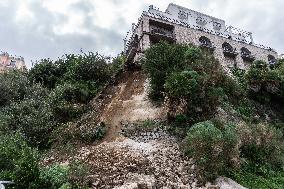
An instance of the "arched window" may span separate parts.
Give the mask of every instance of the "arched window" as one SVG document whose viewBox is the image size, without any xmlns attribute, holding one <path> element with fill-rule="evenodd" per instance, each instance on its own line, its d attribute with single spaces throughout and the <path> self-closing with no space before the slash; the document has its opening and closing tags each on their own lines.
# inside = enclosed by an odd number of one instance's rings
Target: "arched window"
<svg viewBox="0 0 284 189">
<path fill-rule="evenodd" d="M 247 48 L 243 47 L 241 49 L 241 55 L 246 56 L 250 56 L 251 54 L 251 53 Z"/>
<path fill-rule="evenodd" d="M 274 56 L 270 55 L 268 55 L 268 63 L 271 64 L 275 64 L 276 62 L 276 58 Z"/>
<path fill-rule="evenodd" d="M 206 38 L 208 37 L 202 36 L 199 38 L 199 40 L 202 46 L 211 47 L 212 45 L 211 41 L 209 40 L 211 39 Z"/>
<path fill-rule="evenodd" d="M 225 53 L 226 52 L 234 52 L 234 48 L 228 43 L 227 42 L 223 43 L 222 47 Z"/>
<path fill-rule="evenodd" d="M 238 53 L 237 54 L 236 49 L 233 48 L 229 43 L 225 42 L 225 44 L 224 42 L 222 46 L 223 50 L 224 56 L 231 57 L 229 58 L 234 58 L 236 57 Z"/>
<path fill-rule="evenodd" d="M 247 48 L 243 47 L 241 49 L 241 57 L 242 57 L 244 61 L 253 62 L 255 59 L 256 58 L 252 55 L 251 50 L 250 52 Z"/>
</svg>

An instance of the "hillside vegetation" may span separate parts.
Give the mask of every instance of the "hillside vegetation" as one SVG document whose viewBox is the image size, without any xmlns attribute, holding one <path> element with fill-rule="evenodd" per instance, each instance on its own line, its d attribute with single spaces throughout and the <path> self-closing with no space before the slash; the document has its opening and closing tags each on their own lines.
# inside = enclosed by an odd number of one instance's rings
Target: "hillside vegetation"
<svg viewBox="0 0 284 189">
<path fill-rule="evenodd" d="M 185 152 L 195 160 L 201 181 L 213 180 L 219 175 L 227 175 L 234 178 L 242 184 L 250 188 L 284 188 L 284 181 L 283 126 L 284 74 L 283 70 L 284 66 L 283 60 L 279 60 L 277 64 L 270 67 L 263 61 L 255 61 L 247 72 L 243 71 L 232 65 L 231 71 L 234 75 L 233 79 L 225 74 L 218 61 L 208 52 L 192 46 L 174 44 L 160 43 L 146 51 L 143 65 L 151 80 L 151 90 L 150 97 L 154 100 L 163 100 L 168 108 L 168 117 L 171 122 L 173 132 L 184 139 Z"/>
<path fill-rule="evenodd" d="M 0 180 L 10 180 L 15 182 L 14 188 L 24 189 L 44 188 L 49 189 L 62 188 L 90 188 L 95 181 L 88 176 L 96 174 L 91 167 L 99 168 L 102 176 L 109 176 L 99 164 L 108 165 L 103 154 L 108 155 L 107 161 L 112 161 L 112 152 L 119 151 L 114 154 L 113 161 L 118 159 L 127 165 L 126 158 L 122 158 L 119 153 L 130 154 L 131 162 L 144 166 L 143 163 L 150 165 L 146 155 L 141 163 L 134 154 L 121 149 L 115 149 L 112 142 L 117 139 L 122 128 L 118 126 L 121 121 L 135 122 L 138 118 L 149 117 L 155 119 L 160 116 L 151 114 L 163 113 L 167 120 L 148 120 L 139 125 L 139 129 L 143 128 L 150 129 L 162 124 L 174 137 L 179 139 L 182 152 L 177 154 L 183 154 L 192 159 L 196 167 L 195 171 L 200 185 L 213 181 L 219 176 L 226 176 L 234 179 L 245 187 L 262 189 L 271 188 L 279 189 L 284 188 L 284 147 L 283 143 L 284 89 L 284 61 L 280 59 L 276 65 L 268 66 L 264 61 L 255 61 L 246 72 L 232 65 L 231 70 L 233 77 L 224 72 L 220 64 L 211 53 L 191 45 L 171 44 L 161 42 L 148 49 L 141 61 L 142 71 L 123 70 L 125 59 L 122 55 L 112 59 L 93 53 L 74 55 L 66 55 L 55 61 L 48 59 L 41 60 L 27 73 L 13 71 L 0 74 Z M 95 150 L 89 152 L 92 162 L 72 161 L 68 165 L 49 162 L 45 159 L 56 151 L 59 159 L 66 155 L 74 157 L 74 148 L 84 149 L 86 148 Z M 142 99 L 147 84 L 146 75 L 149 80 L 149 97 L 153 103 L 165 110 L 149 107 L 148 103 Z M 153 170 L 146 166 L 142 170 L 149 173 Z M 159 156 L 153 156 L 156 163 L 160 161 Z M 130 172 L 138 168 L 127 167 Z M 117 140 L 115 144 L 126 145 Z M 152 149 L 156 153 L 162 153 L 157 149 Z M 173 149 L 178 150 L 176 143 Z M 136 119 L 130 120 L 134 114 Z M 154 148 L 160 148 L 156 143 Z M 161 177 L 167 173 L 161 172 Z M 101 152 L 106 149 L 111 151 Z"/>
<path fill-rule="evenodd" d="M 99 54 L 89 53 L 88 54 L 72 55 L 66 55 L 55 61 L 48 59 L 41 60 L 27 73 L 15 71 L 11 71 L 0 75 L 0 140 L 1 147 L 0 152 L 0 180 L 11 180 L 16 183 L 15 188 L 58 188 L 62 185 L 66 184 L 80 187 L 76 178 L 72 173 L 81 167 L 75 162 L 69 167 L 54 165 L 47 169 L 39 164 L 41 158 L 44 151 L 48 150 L 55 145 L 64 145 L 66 142 L 71 143 L 90 143 L 103 137 L 106 130 L 104 124 L 92 125 L 90 127 L 78 129 L 69 127 L 68 123 L 77 120 L 86 112 L 90 111 L 89 102 L 122 70 L 123 57 L 119 56 L 112 60 Z"/>
</svg>

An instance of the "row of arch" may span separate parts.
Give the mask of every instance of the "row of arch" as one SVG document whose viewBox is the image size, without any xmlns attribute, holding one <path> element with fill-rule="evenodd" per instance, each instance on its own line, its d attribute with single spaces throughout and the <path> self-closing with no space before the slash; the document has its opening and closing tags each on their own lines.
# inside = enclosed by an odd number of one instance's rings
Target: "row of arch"
<svg viewBox="0 0 284 189">
<path fill-rule="evenodd" d="M 228 43 L 226 42 L 222 44 L 222 48 L 225 56 L 229 56 L 234 57 L 238 54 L 236 48 L 234 48 Z M 250 61 L 254 61 L 255 59 L 255 58 L 252 54 L 247 48 L 243 47 L 239 50 L 241 50 L 241 57 L 246 60 Z M 215 48 L 210 39 L 204 36 L 201 36 L 199 39 L 200 44 L 205 47 L 207 47 L 211 49 L 213 49 Z M 268 63 L 271 64 L 275 64 L 276 62 L 276 58 L 272 55 L 268 55 Z"/>
</svg>

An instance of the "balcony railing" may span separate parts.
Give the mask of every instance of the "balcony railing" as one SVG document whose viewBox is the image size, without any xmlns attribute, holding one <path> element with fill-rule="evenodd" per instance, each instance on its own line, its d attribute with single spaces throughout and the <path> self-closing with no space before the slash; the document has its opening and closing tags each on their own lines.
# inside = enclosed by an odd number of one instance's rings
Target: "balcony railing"
<svg viewBox="0 0 284 189">
<path fill-rule="evenodd" d="M 212 44 L 204 43 L 200 43 L 200 47 L 202 47 L 208 49 L 212 51 L 213 51 L 217 48 Z"/>
<path fill-rule="evenodd" d="M 152 34 L 156 34 L 161 35 L 168 38 L 175 38 L 174 33 L 172 30 L 169 30 L 161 27 L 155 26 L 150 26 L 150 33 Z"/>
<path fill-rule="evenodd" d="M 239 53 L 235 50 L 237 49 L 223 49 L 224 56 L 231 57 L 231 58 L 235 58 L 238 54 Z"/>
<path fill-rule="evenodd" d="M 244 61 L 253 62 L 255 60 L 255 56 L 252 55 L 247 53 L 242 53 L 241 56 L 242 57 Z"/>
</svg>

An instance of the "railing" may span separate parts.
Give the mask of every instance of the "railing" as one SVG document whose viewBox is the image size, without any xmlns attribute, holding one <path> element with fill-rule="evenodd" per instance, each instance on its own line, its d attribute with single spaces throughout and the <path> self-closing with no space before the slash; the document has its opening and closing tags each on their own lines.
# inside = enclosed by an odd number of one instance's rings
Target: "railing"
<svg viewBox="0 0 284 189">
<path fill-rule="evenodd" d="M 235 58 L 238 54 L 239 53 L 235 50 L 237 49 L 231 49 L 223 48 L 223 52 L 225 56 Z"/>
<path fill-rule="evenodd" d="M 142 16 L 148 16 L 156 19 L 160 19 L 168 22 L 186 27 L 198 30 L 201 30 L 210 34 L 216 35 L 221 37 L 228 38 L 230 35 L 228 31 L 226 32 L 215 31 L 205 28 L 187 23 L 184 22 L 170 17 L 166 15 L 166 13 L 159 11 L 155 12 L 143 11 Z M 271 51 L 276 52 L 275 50 L 269 47 L 267 47 L 263 45 L 252 43 L 242 38 L 238 38 L 234 36 L 232 39 L 232 40 L 236 41 L 241 42 L 252 45 L 256 47 Z M 244 33 L 248 35 L 250 33 L 239 29 L 237 29 L 240 32 Z M 235 28 L 231 28 L 234 30 L 236 30 Z"/>
<path fill-rule="evenodd" d="M 241 53 L 241 58 L 242 56 L 243 60 L 247 61 L 252 62 L 255 60 L 255 56 L 251 55 L 253 54 L 247 53 Z"/>
<path fill-rule="evenodd" d="M 170 30 L 156 26 L 152 26 L 154 25 L 150 26 L 150 33 L 153 34 L 157 34 L 165 36 L 170 38 L 174 38 L 174 32 Z"/>
<path fill-rule="evenodd" d="M 202 43 L 201 41 L 200 46 L 201 47 L 203 47 L 211 50 L 215 50 L 217 48 L 211 43 L 212 44 L 208 43 Z"/>
</svg>

